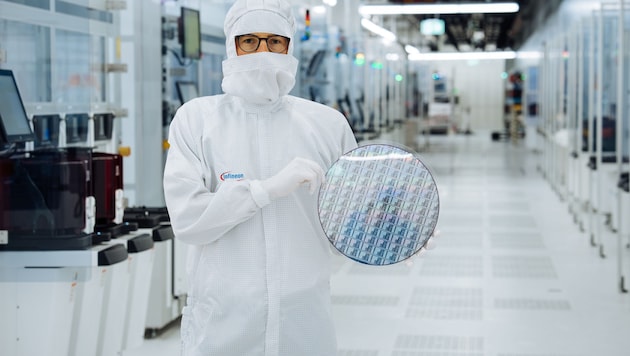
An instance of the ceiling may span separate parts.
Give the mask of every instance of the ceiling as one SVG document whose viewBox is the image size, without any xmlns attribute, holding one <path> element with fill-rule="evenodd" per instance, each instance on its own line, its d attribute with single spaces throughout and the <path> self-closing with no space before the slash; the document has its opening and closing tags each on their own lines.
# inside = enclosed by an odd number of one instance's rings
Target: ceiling
<svg viewBox="0 0 630 356">
<path fill-rule="evenodd" d="M 458 51 L 485 50 L 503 50 L 508 49 L 517 50 L 527 39 L 558 7 L 563 0 L 516 0 L 520 8 L 519 12 L 508 14 L 464 14 L 442 15 L 397 15 L 396 22 L 398 28 L 409 28 L 411 34 L 405 42 L 414 45 L 428 48 L 432 51 L 454 50 Z M 439 18 L 445 21 L 445 34 L 441 36 L 418 36 L 419 22 L 427 18 Z M 449 1 L 429 0 L 390 0 L 389 3 L 400 5 L 400 4 L 475 3 L 490 3 L 507 2 L 508 0 L 499 1 L 487 0 Z"/>
</svg>

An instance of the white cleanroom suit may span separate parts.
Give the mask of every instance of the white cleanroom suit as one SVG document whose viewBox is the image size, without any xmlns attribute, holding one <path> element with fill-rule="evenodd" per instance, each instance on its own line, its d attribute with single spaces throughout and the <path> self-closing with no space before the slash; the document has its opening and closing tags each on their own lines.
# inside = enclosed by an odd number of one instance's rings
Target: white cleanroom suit
<svg viewBox="0 0 630 356">
<path fill-rule="evenodd" d="M 164 173 L 164 193 L 175 237 L 190 244 L 187 264 L 189 293 L 182 319 L 182 355 L 239 355 L 313 355 L 330 356 L 336 354 L 335 333 L 331 318 L 329 288 L 331 246 L 322 232 L 317 212 L 317 189 L 325 171 L 344 153 L 356 147 L 354 136 L 345 118 L 336 110 L 314 102 L 288 95 L 294 84 L 298 61 L 291 55 L 293 46 L 289 45 L 289 54 L 259 53 L 236 56 L 234 39 L 236 35 L 258 32 L 279 34 L 293 39 L 294 25 L 290 7 L 280 0 L 238 0 L 227 14 L 225 25 L 228 58 L 224 63 L 224 94 L 194 99 L 181 106 L 171 124 L 169 134 L 170 147 Z"/>
</svg>

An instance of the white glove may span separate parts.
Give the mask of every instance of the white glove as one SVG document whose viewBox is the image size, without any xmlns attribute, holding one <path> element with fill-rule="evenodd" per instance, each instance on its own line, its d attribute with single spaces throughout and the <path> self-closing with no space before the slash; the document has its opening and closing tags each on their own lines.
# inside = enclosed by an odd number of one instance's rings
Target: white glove
<svg viewBox="0 0 630 356">
<path fill-rule="evenodd" d="M 436 237 L 435 235 L 431 235 L 423 247 L 423 249 L 428 250 L 432 250 L 436 248 Z"/>
<path fill-rule="evenodd" d="M 435 231 L 429 238 L 423 246 L 423 247 L 416 252 L 413 256 L 416 257 L 420 257 L 424 255 L 427 251 L 432 250 L 436 248 L 436 237 L 439 232 Z"/>
<path fill-rule="evenodd" d="M 304 184 L 308 186 L 310 194 L 313 194 L 320 186 L 324 179 L 325 174 L 322 168 L 316 162 L 300 157 L 296 157 L 288 165 L 275 175 L 261 182 L 262 188 L 269 194 L 269 198 L 273 200 L 279 198 L 287 196 L 300 186 Z"/>
</svg>

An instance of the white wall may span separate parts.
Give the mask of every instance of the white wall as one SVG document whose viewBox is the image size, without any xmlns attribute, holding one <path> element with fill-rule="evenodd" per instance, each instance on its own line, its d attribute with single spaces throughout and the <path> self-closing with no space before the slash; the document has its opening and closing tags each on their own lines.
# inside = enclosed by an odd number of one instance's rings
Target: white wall
<svg viewBox="0 0 630 356">
<path fill-rule="evenodd" d="M 505 69 L 505 60 L 463 61 L 457 60 L 455 61 L 437 61 L 429 64 L 429 74 L 437 71 L 447 76 L 452 90 L 455 89 L 460 99 L 460 108 L 471 106 L 471 129 L 489 129 L 494 130 L 501 129 L 503 125 L 504 88 L 505 82 L 500 76 Z M 431 80 L 430 77 L 424 80 Z"/>
</svg>

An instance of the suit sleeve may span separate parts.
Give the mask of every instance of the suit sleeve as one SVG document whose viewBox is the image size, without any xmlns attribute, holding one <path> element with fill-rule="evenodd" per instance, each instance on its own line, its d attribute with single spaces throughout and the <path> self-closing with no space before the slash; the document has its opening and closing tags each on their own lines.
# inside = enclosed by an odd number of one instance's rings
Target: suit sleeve
<svg viewBox="0 0 630 356">
<path fill-rule="evenodd" d="M 351 128 L 349 124 L 346 122 L 344 126 L 343 132 L 342 134 L 341 143 L 343 154 L 344 154 L 354 149 L 358 146 L 354 133 Z"/>
<path fill-rule="evenodd" d="M 199 245 L 211 243 L 221 238 L 227 232 L 239 224 L 249 219 L 256 214 L 264 203 L 264 199 L 259 198 L 255 200 L 253 195 L 260 194 L 252 191 L 249 184 L 259 182 L 247 180 L 223 182 L 214 193 L 208 187 L 204 173 L 202 158 L 201 147 L 203 129 L 201 120 L 194 120 L 191 114 L 197 114 L 189 108 L 182 107 L 177 113 L 169 129 L 169 149 L 166 161 L 163 181 L 164 195 L 175 237 L 189 244 Z"/>
</svg>

